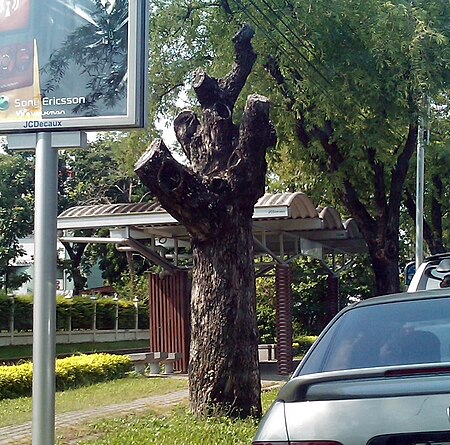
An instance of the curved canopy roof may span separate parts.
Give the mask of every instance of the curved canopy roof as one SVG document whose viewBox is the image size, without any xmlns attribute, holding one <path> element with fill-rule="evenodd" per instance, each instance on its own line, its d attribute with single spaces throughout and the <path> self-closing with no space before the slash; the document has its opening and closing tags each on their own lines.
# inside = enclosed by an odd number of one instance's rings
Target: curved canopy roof
<svg viewBox="0 0 450 445">
<path fill-rule="evenodd" d="M 366 244 L 354 220 L 342 220 L 337 210 L 331 207 L 316 208 L 309 197 L 304 192 L 294 193 L 266 194 L 257 201 L 254 210 L 253 219 L 255 247 L 256 254 L 268 254 L 272 256 L 293 256 L 303 254 L 309 255 L 312 250 L 323 252 L 337 252 L 351 254 L 366 252 Z M 110 228 L 110 242 L 119 242 L 117 236 L 142 240 L 149 239 L 157 240 L 162 238 L 176 242 L 189 242 L 190 237 L 184 226 L 174 218 L 157 203 L 133 203 L 74 207 L 61 213 L 58 218 L 58 229 L 65 231 L 85 229 Z M 94 237 L 83 242 L 107 242 Z M 78 239 L 65 237 L 70 242 Z"/>
</svg>

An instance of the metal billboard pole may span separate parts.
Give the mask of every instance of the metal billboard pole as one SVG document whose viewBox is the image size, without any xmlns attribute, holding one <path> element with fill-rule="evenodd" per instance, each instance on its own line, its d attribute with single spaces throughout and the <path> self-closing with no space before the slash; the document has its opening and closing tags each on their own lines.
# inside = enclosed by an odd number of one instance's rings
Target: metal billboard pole
<svg viewBox="0 0 450 445">
<path fill-rule="evenodd" d="M 68 0 L 20 1 L 11 13 L 11 18 L 0 20 L 0 35 L 13 54 L 23 47 L 27 57 L 18 65 L 12 57 L 5 59 L 7 74 L 1 81 L 2 103 L 0 119 L 0 134 L 8 133 L 8 149 L 20 151 L 36 150 L 35 191 L 35 241 L 33 335 L 33 394 L 32 445 L 55 445 L 56 284 L 58 148 L 86 147 L 86 134 L 79 129 L 98 131 L 122 128 L 144 128 L 147 115 L 147 98 L 140 93 L 146 90 L 147 69 L 148 9 L 147 1 L 131 0 L 121 5 L 105 1 L 102 7 L 105 14 L 118 17 L 127 16 L 102 45 L 103 54 L 112 55 L 111 63 L 97 68 L 108 77 L 102 94 L 91 102 L 92 77 L 84 72 L 85 66 L 78 67 L 79 54 L 75 51 L 65 51 L 61 60 L 71 64 L 71 70 L 66 70 L 56 82 L 51 70 L 40 69 L 57 61 L 60 48 L 56 42 L 65 42 L 70 36 L 78 38 L 77 43 L 83 48 L 98 40 L 97 29 L 105 31 L 96 18 L 97 9 L 94 4 L 81 15 L 70 6 Z M 127 74 L 123 79 L 109 78 L 112 67 L 119 62 Z M 127 41 L 127 51 L 115 50 L 117 41 Z M 92 37 L 86 31 L 80 39 L 78 31 L 87 25 L 92 29 Z M 88 106 L 96 106 L 96 116 L 85 116 Z M 97 60 L 97 52 L 91 52 L 88 58 Z M 112 106 L 107 98 L 114 96 L 117 101 Z M 117 88 L 110 89 L 110 84 L 119 81 Z M 51 85 L 45 93 L 41 86 Z M 121 14 L 112 14 L 113 10 Z"/>
<path fill-rule="evenodd" d="M 32 445 L 55 445 L 55 388 L 56 330 L 56 281 L 57 259 L 57 224 L 58 184 L 58 149 L 87 148 L 87 138 L 83 131 L 57 133 L 45 132 L 8 135 L 8 149 L 19 151 L 35 150 L 35 212 L 34 235 L 35 246 L 34 253 L 34 294 L 33 317 L 33 342 Z"/>
<path fill-rule="evenodd" d="M 57 192 L 58 170 L 58 150 L 51 147 L 51 133 L 37 133 L 35 176 L 35 217 L 34 236 L 35 240 L 34 265 L 33 357 L 32 438 L 33 445 L 54 445 L 55 441 L 55 369 L 56 347 L 56 272 L 57 250 Z"/>
</svg>

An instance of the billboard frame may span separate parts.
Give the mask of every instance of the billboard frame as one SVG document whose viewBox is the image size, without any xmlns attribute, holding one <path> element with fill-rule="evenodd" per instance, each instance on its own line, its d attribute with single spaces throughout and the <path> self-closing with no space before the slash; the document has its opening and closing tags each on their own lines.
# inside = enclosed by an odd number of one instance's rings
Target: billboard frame
<svg viewBox="0 0 450 445">
<path fill-rule="evenodd" d="M 126 114 L 117 115 L 104 113 L 96 116 L 62 117 L 39 119 L 3 120 L 0 111 L 0 134 L 36 133 L 41 132 L 103 131 L 123 130 L 137 128 L 143 128 L 147 125 L 148 105 L 148 42 L 149 36 L 148 32 L 149 14 L 148 2 L 144 0 L 128 0 L 128 34 L 127 73 Z"/>
</svg>

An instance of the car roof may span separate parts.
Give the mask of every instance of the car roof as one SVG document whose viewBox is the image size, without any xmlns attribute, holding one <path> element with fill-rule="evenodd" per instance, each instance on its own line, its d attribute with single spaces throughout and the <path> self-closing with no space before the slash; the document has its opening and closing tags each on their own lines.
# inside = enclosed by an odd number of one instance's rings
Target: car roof
<svg viewBox="0 0 450 445">
<path fill-rule="evenodd" d="M 446 252 L 442 253 L 436 254 L 426 257 L 424 261 L 424 262 L 433 261 L 431 260 L 441 259 L 450 258 L 450 252 Z"/>
<path fill-rule="evenodd" d="M 390 303 L 394 302 L 413 301 L 428 299 L 441 298 L 446 297 L 450 297 L 450 288 L 442 288 L 444 289 L 421 290 L 413 292 L 405 292 L 375 297 L 360 301 L 351 306 L 348 307 L 349 309 L 359 307 L 376 305 Z"/>
</svg>

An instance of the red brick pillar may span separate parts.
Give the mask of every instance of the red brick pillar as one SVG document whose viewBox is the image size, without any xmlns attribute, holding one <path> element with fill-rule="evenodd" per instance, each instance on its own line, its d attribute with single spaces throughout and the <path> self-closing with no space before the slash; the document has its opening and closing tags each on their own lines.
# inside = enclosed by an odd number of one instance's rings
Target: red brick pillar
<svg viewBox="0 0 450 445">
<path fill-rule="evenodd" d="M 292 371 L 292 364 L 293 360 L 292 351 L 292 307 L 291 276 L 291 270 L 289 265 L 279 264 L 275 268 L 276 276 L 276 324 L 277 346 L 277 372 L 281 375 L 289 375 Z"/>
<path fill-rule="evenodd" d="M 330 321 L 339 311 L 339 277 L 333 274 L 329 274 L 327 278 L 327 288 L 328 286 L 327 293 L 325 302 L 326 310 L 326 318 L 327 316 L 326 322 Z"/>
</svg>

